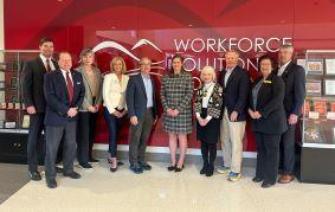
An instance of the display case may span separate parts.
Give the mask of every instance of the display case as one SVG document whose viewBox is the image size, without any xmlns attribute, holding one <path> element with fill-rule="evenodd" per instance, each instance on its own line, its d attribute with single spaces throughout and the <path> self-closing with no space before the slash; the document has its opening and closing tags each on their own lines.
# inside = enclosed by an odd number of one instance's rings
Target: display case
<svg viewBox="0 0 335 212">
<path fill-rule="evenodd" d="M 306 71 L 306 97 L 303 110 L 302 142 L 300 178 L 302 182 L 321 183 L 335 183 L 335 168 L 334 164 L 335 158 L 335 50 L 308 50 L 305 55 L 305 59 L 298 59 L 297 63 L 304 66 Z"/>
<path fill-rule="evenodd" d="M 29 123 L 29 115 L 27 115 L 22 97 L 22 87 L 21 89 L 22 72 L 25 61 L 32 59 L 38 55 L 38 51 L 8 51 L 0 50 L 0 162 L 26 162 L 26 151 Z"/>
</svg>

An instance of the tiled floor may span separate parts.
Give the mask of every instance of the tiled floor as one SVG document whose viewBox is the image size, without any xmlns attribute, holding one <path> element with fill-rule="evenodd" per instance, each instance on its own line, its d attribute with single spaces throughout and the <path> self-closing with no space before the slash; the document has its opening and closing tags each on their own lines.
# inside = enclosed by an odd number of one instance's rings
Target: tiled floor
<svg viewBox="0 0 335 212">
<path fill-rule="evenodd" d="M 231 212 L 240 211 L 262 211 L 266 212 L 273 211 L 314 211 L 326 212 L 335 210 L 335 186 L 327 185 L 303 184 L 296 181 L 289 185 L 277 185 L 271 188 L 263 189 L 251 181 L 254 172 L 254 168 L 245 168 L 243 178 L 237 183 L 228 182 L 224 175 L 216 174 L 210 178 L 198 174 L 199 167 L 189 164 L 182 173 L 171 173 L 166 170 L 167 163 L 151 163 L 154 169 L 141 175 L 136 175 L 130 172 L 127 166 L 122 167 L 115 173 L 109 172 L 106 161 L 102 161 L 91 170 L 76 169 L 82 174 L 82 179 L 76 180 L 61 177 L 57 177 L 59 188 L 52 190 L 47 188 L 44 180 L 39 182 L 30 182 L 0 206 L 0 211 L 31 211 L 35 212 L 70 211 L 146 211 L 179 211 L 227 211 Z"/>
</svg>

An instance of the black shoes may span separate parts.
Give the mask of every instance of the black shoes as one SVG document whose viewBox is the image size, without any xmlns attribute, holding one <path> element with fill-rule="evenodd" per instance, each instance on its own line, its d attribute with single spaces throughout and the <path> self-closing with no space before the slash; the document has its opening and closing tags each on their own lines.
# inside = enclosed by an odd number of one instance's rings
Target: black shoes
<svg viewBox="0 0 335 212">
<path fill-rule="evenodd" d="M 201 175 L 206 174 L 207 168 L 207 166 L 203 166 L 201 170 L 200 169 L 200 173 Z"/>
<path fill-rule="evenodd" d="M 139 174 L 143 173 L 143 168 L 141 166 L 137 165 L 130 165 L 130 167 L 129 167 L 131 171 L 135 173 L 135 174 Z"/>
<path fill-rule="evenodd" d="M 166 170 L 170 171 L 174 171 L 176 169 L 176 165 L 172 165 L 166 168 L 168 169 Z"/>
<path fill-rule="evenodd" d="M 271 187 L 276 183 L 273 183 L 263 182 L 261 186 L 263 188 L 267 188 Z"/>
<path fill-rule="evenodd" d="M 263 179 L 259 177 L 254 177 L 252 180 L 253 182 L 258 183 L 262 181 L 263 181 Z"/>
<path fill-rule="evenodd" d="M 139 165 L 143 170 L 148 171 L 152 169 L 152 168 L 148 163 L 144 162 L 139 162 Z"/>
<path fill-rule="evenodd" d="M 89 162 L 93 162 L 96 163 L 100 161 L 94 158 L 90 158 L 89 161 Z"/>
<path fill-rule="evenodd" d="M 57 187 L 57 183 L 55 179 L 50 179 L 46 178 L 47 187 L 51 189 L 56 188 Z"/>
<path fill-rule="evenodd" d="M 91 164 L 87 163 L 85 164 L 80 164 L 81 167 L 85 169 L 88 169 L 93 168 Z"/>
<path fill-rule="evenodd" d="M 213 165 L 209 165 L 206 170 L 206 176 L 209 177 L 213 176 L 214 172 L 214 166 Z"/>
<path fill-rule="evenodd" d="M 73 179 L 80 179 L 81 177 L 81 175 L 73 171 L 74 172 L 68 173 L 66 173 L 62 174 L 66 177 L 69 177 Z"/>
<path fill-rule="evenodd" d="M 31 180 L 36 181 L 40 181 L 42 179 L 41 176 L 39 172 L 35 171 L 36 172 L 29 172 L 29 173 Z"/>
<path fill-rule="evenodd" d="M 175 169 L 175 172 L 180 172 L 184 169 L 184 165 L 181 166 L 183 167 L 177 167 L 176 165 Z"/>
</svg>

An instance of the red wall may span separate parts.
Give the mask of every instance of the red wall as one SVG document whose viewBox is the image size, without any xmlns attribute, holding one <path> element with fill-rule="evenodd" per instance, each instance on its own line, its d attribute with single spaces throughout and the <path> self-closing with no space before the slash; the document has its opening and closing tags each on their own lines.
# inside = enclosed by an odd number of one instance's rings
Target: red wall
<svg viewBox="0 0 335 212">
<path fill-rule="evenodd" d="M 243 60 L 255 64 L 258 56 L 268 49 L 277 49 L 279 42 L 270 42 L 269 46 L 261 44 L 274 38 L 286 38 L 296 46 L 297 50 L 301 53 L 306 49 L 335 49 L 335 0 L 284 0 L 278 1 L 256 0 L 210 0 L 204 1 L 196 0 L 172 1 L 138 0 L 79 0 L 37 0 L 31 1 L 17 0 L 5 1 L 5 49 L 36 49 L 40 36 L 50 36 L 55 40 L 56 50 L 70 50 L 76 57 L 83 47 L 92 47 L 103 41 L 114 41 L 123 46 L 137 57 L 150 56 L 155 61 L 165 61 L 158 66 L 168 67 L 168 59 L 177 49 L 175 43 L 181 39 L 185 42 L 189 39 L 194 41 L 193 49 L 189 48 L 181 53 L 189 58 L 193 58 L 195 63 L 190 59 L 186 65 L 191 70 L 195 64 L 193 75 L 198 76 L 198 69 L 204 66 L 207 60 L 210 65 L 215 65 L 218 71 L 225 64 L 221 59 L 225 49 L 216 48 L 219 40 L 232 38 L 233 45 L 236 40 L 242 40 L 240 48 L 245 50 L 249 48 L 249 39 L 253 41 L 252 47 L 259 46 L 245 52 L 242 56 Z M 129 70 L 136 68 L 136 60 L 121 51 L 111 48 L 100 50 L 97 54 L 99 67 L 104 71 L 108 70 L 109 61 L 115 54 L 125 57 Z M 156 146 L 167 146 L 167 139 L 159 121 L 150 144 Z M 107 130 L 103 119 L 99 119 L 97 142 L 106 142 Z M 161 51 L 156 50 L 150 46 L 144 46 L 131 50 L 134 44 L 141 39 L 147 39 L 154 43 Z M 248 127 L 246 150 L 255 150 L 252 135 Z M 127 143 L 127 130 L 122 130 L 121 143 Z M 207 41 L 216 43 L 212 48 L 207 45 L 202 50 L 202 41 Z M 252 78 L 258 74 L 255 69 L 251 65 L 248 69 Z M 192 134 L 190 145 L 192 147 L 198 146 Z M 156 69 L 152 71 L 164 73 L 161 69 Z M 228 47 L 224 45 L 220 47 Z M 271 53 L 275 56 L 275 52 Z"/>
</svg>

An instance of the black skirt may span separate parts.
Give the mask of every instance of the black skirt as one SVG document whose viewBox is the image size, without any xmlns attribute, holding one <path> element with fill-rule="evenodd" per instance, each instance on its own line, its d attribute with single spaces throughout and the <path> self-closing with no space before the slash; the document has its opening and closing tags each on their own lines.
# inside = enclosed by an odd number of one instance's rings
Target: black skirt
<svg viewBox="0 0 335 212">
<path fill-rule="evenodd" d="M 197 124 L 197 138 L 199 141 L 211 144 L 217 143 L 219 138 L 220 126 L 220 119 L 218 119 L 212 118 L 207 124 L 207 125 L 203 127 L 199 125 L 198 121 Z M 207 116 L 207 108 L 203 108 L 201 114 L 199 115 L 203 118 L 206 118 Z"/>
</svg>

